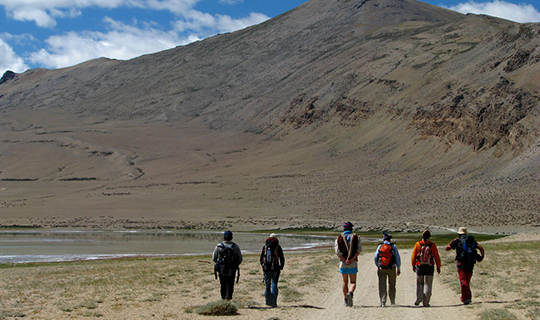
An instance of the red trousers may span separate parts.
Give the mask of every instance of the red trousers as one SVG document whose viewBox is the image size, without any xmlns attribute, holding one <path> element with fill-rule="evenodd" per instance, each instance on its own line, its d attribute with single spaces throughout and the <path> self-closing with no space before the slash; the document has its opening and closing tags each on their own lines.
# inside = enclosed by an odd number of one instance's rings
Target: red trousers
<svg viewBox="0 0 540 320">
<path fill-rule="evenodd" d="M 461 288 L 461 300 L 462 302 L 469 301 L 469 303 L 472 298 L 472 296 L 470 288 L 470 281 L 473 274 L 473 272 L 472 271 L 468 271 L 462 270 L 458 268 L 458 272 Z"/>
</svg>

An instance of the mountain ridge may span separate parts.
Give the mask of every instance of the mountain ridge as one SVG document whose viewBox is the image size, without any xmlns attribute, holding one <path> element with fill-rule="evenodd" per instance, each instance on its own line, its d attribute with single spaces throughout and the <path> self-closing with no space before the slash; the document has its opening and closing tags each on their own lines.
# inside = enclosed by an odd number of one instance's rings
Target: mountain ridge
<svg viewBox="0 0 540 320">
<path fill-rule="evenodd" d="M 540 158 L 539 121 L 540 25 L 515 23 L 487 16 L 465 15 L 411 0 L 313 0 L 257 26 L 127 61 L 98 59 L 60 70 L 33 70 L 9 76 L 0 86 L 0 111 L 3 115 L 0 179 L 9 189 L 24 192 L 2 193 L 8 214 L 4 221 L 28 221 L 38 207 L 46 219 L 39 225 L 75 225 L 73 215 L 95 222 L 101 211 L 111 210 L 115 226 L 146 225 L 144 220 L 155 207 L 152 225 L 208 227 L 227 216 L 226 207 L 243 212 L 233 223 L 253 226 L 270 216 L 286 225 L 334 225 L 341 219 L 355 219 L 376 227 L 391 223 L 400 226 L 430 224 L 448 227 L 461 223 L 494 226 L 540 226 L 536 212 Z M 68 204 L 80 201 L 85 207 L 74 210 Z M 52 219 L 57 211 L 65 212 L 62 218 Z"/>
</svg>

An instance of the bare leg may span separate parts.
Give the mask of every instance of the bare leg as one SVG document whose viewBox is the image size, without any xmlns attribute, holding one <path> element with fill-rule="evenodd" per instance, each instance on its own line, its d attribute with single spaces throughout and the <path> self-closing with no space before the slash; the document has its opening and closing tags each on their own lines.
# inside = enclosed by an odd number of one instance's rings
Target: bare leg
<svg viewBox="0 0 540 320">
<path fill-rule="evenodd" d="M 349 292 L 354 292 L 356 288 L 356 286 L 357 274 L 350 274 L 350 281 Z"/>
<path fill-rule="evenodd" d="M 349 284 L 348 286 L 349 275 L 347 274 L 342 274 L 343 279 L 342 290 L 345 298 L 349 290 Z"/>
</svg>

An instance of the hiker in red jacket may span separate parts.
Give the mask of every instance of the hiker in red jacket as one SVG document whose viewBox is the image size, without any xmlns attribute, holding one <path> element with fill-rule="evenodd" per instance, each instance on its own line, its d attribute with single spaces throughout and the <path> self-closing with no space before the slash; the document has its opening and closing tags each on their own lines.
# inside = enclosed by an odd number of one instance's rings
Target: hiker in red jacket
<svg viewBox="0 0 540 320">
<path fill-rule="evenodd" d="M 417 298 L 414 305 L 418 306 L 422 302 L 424 307 L 430 307 L 430 300 L 432 293 L 432 286 L 435 269 L 435 264 L 437 273 L 440 274 L 441 268 L 441 261 L 437 247 L 434 243 L 430 241 L 431 234 L 429 230 L 423 231 L 422 240 L 416 243 L 412 253 L 411 260 L 413 270 L 417 275 L 417 289 L 416 294 Z"/>
<path fill-rule="evenodd" d="M 264 279 L 266 287 L 265 292 L 265 304 L 272 307 L 277 307 L 278 291 L 279 293 L 278 283 L 281 271 L 284 267 L 285 261 L 282 248 L 280 245 L 276 234 L 272 233 L 269 238 L 267 238 L 262 250 L 260 257 L 260 263 L 263 269 L 264 275 Z"/>
</svg>

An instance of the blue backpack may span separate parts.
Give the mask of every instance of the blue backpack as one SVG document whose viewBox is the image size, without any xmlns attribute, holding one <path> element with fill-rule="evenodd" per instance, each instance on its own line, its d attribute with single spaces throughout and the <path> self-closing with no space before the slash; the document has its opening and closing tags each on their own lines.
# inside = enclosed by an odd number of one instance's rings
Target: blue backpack
<svg viewBox="0 0 540 320">
<path fill-rule="evenodd" d="M 463 264 L 471 265 L 475 264 L 478 260 L 478 254 L 476 248 L 476 242 L 473 236 L 467 235 L 468 236 L 463 236 L 459 238 L 459 242 L 457 248 L 457 253 L 456 260 Z"/>
</svg>

